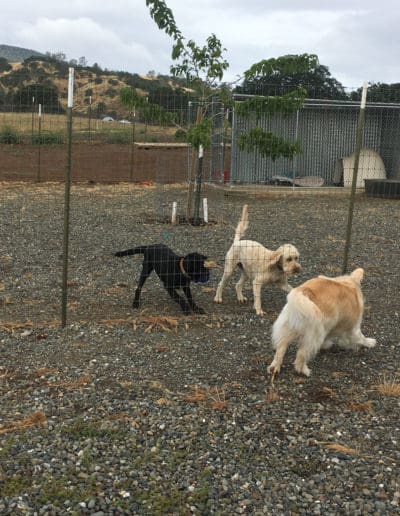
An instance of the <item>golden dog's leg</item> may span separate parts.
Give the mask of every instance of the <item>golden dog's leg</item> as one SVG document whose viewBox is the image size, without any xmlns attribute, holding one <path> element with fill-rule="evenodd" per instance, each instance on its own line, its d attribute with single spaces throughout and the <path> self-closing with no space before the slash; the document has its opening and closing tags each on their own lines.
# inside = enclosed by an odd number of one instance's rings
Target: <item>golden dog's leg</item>
<svg viewBox="0 0 400 516">
<path fill-rule="evenodd" d="M 268 368 L 268 372 L 272 374 L 276 374 L 280 372 L 280 369 L 285 355 L 289 345 L 293 338 L 292 332 L 288 332 L 280 337 L 276 347 L 276 351 L 272 362 Z"/>
</svg>

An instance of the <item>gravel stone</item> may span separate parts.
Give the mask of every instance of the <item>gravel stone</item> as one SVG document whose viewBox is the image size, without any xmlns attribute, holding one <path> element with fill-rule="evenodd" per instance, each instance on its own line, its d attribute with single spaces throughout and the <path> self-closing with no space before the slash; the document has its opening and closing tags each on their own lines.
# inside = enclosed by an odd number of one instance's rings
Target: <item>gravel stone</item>
<svg viewBox="0 0 400 516">
<path fill-rule="evenodd" d="M 270 327 L 286 301 L 284 293 L 267 284 L 262 290 L 265 317 L 256 316 L 250 302 L 239 306 L 234 297 L 234 279 L 228 284 L 222 305 L 214 305 L 213 297 L 244 201 L 250 205 L 247 236 L 272 248 L 289 241 L 299 248 L 304 272 L 289 280 L 295 286 L 318 274 L 337 275 L 341 270 L 348 200 L 342 197 L 288 196 L 277 198 L 224 197 L 216 190 L 207 191 L 211 224 L 194 227 L 188 224 L 171 225 L 159 218 L 161 202 L 185 207 L 185 189 L 178 186 L 146 187 L 131 185 L 77 185 L 72 187 L 68 322 L 65 328 L 59 326 L 62 241 L 63 186 L 3 184 L 0 199 L 0 514 L 47 515 L 75 514 L 110 515 L 222 514 L 325 515 L 399 514 L 400 496 L 399 472 L 400 450 L 399 396 L 381 394 L 377 385 L 400 382 L 400 298 L 398 201 L 360 197 L 356 201 L 349 270 L 361 265 L 365 270 L 363 289 L 366 301 L 363 332 L 378 341 L 377 347 L 355 353 L 334 348 L 315 357 L 310 378 L 298 377 L 293 368 L 295 348 L 289 350 L 280 374 L 272 384 L 266 369 L 274 354 L 270 344 Z M 145 285 L 141 309 L 133 311 L 130 306 L 140 269 L 140 259 L 115 259 L 112 252 L 132 245 L 165 242 L 180 253 L 199 250 L 217 263 L 208 286 L 193 285 L 194 298 L 207 314 L 184 317 L 153 275 Z M 166 316 L 173 326 L 151 324 L 149 317 Z"/>
</svg>

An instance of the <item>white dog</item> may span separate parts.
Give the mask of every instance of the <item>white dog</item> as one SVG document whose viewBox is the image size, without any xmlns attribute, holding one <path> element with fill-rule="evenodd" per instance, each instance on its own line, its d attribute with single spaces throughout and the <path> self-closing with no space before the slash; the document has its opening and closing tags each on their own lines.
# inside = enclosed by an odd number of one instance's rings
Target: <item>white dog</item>
<svg viewBox="0 0 400 516">
<path fill-rule="evenodd" d="M 331 339 L 335 336 L 339 338 L 338 345 L 343 348 L 355 350 L 363 346 L 369 348 L 374 347 L 376 343 L 375 339 L 365 337 L 360 330 L 362 320 L 364 303 L 360 285 L 364 272 L 362 268 L 358 268 L 349 275 L 332 278 L 321 276 L 310 280 L 290 292 L 287 297 L 287 302 L 273 326 L 272 331 L 272 342 L 276 352 L 273 360 L 268 369 L 270 373 L 279 373 L 283 358 L 290 343 L 298 339 L 299 347 L 294 364 L 296 372 L 309 376 L 311 371 L 306 364 L 322 349 L 328 349 L 333 343 Z"/>
<path fill-rule="evenodd" d="M 277 250 L 273 251 L 267 249 L 257 242 L 250 240 L 240 240 L 244 234 L 248 226 L 248 206 L 244 204 L 241 218 L 236 229 L 235 234 L 234 241 L 225 258 L 225 266 L 223 275 L 217 289 L 214 302 L 221 303 L 223 289 L 227 281 L 238 265 L 242 271 L 241 277 L 236 285 L 237 298 L 239 302 L 244 302 L 248 300 L 243 296 L 242 289 L 244 283 L 248 278 L 252 282 L 254 299 L 254 307 L 258 315 L 264 315 L 261 305 L 261 289 L 264 283 L 276 283 L 284 292 L 289 292 L 292 288 L 287 281 L 287 276 L 301 271 L 301 267 L 298 261 L 299 253 L 293 245 L 287 244 L 280 246 Z"/>
</svg>

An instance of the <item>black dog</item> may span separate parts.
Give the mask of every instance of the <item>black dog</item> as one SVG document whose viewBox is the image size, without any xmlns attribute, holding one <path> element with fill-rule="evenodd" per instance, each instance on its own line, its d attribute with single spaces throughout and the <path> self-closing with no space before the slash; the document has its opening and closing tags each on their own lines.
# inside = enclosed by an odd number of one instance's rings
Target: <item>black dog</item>
<svg viewBox="0 0 400 516">
<path fill-rule="evenodd" d="M 201 314 L 205 313 L 203 309 L 197 306 L 194 302 L 190 288 L 190 282 L 205 283 L 209 280 L 210 273 L 204 264 L 208 257 L 196 252 L 187 254 L 186 256 L 179 256 L 168 247 L 162 244 L 156 244 L 147 246 L 140 246 L 127 250 L 116 252 L 115 256 L 119 257 L 140 254 L 144 255 L 143 263 L 139 281 L 132 304 L 133 308 L 138 308 L 140 303 L 141 290 L 146 280 L 152 271 L 155 271 L 163 283 L 165 288 L 173 300 L 179 304 L 185 315 L 188 315 L 191 311 Z M 175 291 L 181 287 L 187 299 L 187 301 Z"/>
</svg>

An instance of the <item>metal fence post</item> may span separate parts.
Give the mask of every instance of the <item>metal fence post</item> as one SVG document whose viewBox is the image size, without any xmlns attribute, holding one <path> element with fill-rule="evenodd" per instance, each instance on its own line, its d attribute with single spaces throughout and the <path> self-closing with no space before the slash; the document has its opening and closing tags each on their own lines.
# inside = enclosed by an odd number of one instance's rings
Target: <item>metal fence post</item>
<svg viewBox="0 0 400 516">
<path fill-rule="evenodd" d="M 73 91 L 74 68 L 69 68 L 68 106 L 67 111 L 67 160 L 65 178 L 64 216 L 63 247 L 63 251 L 62 286 L 61 323 L 63 328 L 66 324 L 67 314 L 67 298 L 68 262 L 69 236 L 70 195 L 71 173 L 72 139 L 72 121 Z"/>
<path fill-rule="evenodd" d="M 342 272 L 343 274 L 347 272 L 349 254 L 351 242 L 352 223 L 353 219 L 354 205 L 356 186 L 357 182 L 359 159 L 362 142 L 363 133 L 365 116 L 365 108 L 368 83 L 364 82 L 362 91 L 362 95 L 359 114 L 357 132 L 354 160 L 354 167 L 351 190 L 349 208 L 347 225 L 346 230 L 346 236 Z"/>
</svg>

